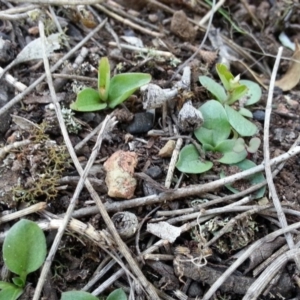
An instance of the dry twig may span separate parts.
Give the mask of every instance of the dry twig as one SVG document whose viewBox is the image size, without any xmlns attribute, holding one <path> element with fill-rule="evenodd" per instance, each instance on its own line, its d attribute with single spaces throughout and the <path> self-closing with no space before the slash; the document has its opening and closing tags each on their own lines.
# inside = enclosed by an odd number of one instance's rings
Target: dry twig
<svg viewBox="0 0 300 300">
<path fill-rule="evenodd" d="M 269 138 L 269 132 L 270 118 L 272 109 L 272 105 L 273 93 L 275 84 L 276 76 L 279 65 L 282 52 L 283 48 L 279 47 L 277 55 L 272 74 L 270 83 L 268 96 L 265 113 L 264 134 L 264 156 L 265 168 L 266 176 L 270 193 L 275 207 L 277 212 L 278 218 L 280 222 L 282 229 L 289 225 L 288 224 L 280 203 L 273 180 L 272 175 L 270 163 Z M 290 249 L 292 249 L 295 247 L 292 236 L 288 231 L 285 236 Z M 298 270 L 300 270 L 300 260 L 295 256 L 295 262 L 297 266 Z"/>
<path fill-rule="evenodd" d="M 66 214 L 64 218 L 63 222 L 59 228 L 57 234 L 50 250 L 47 257 L 44 265 L 42 269 L 41 273 L 34 295 L 33 300 L 38 300 L 47 275 L 49 271 L 51 264 L 65 230 L 70 219 L 76 203 L 78 197 L 83 187 L 88 174 L 91 167 L 96 157 L 101 146 L 102 138 L 107 125 L 109 126 L 109 122 L 114 122 L 114 120 L 111 120 L 109 116 L 107 116 L 101 131 L 100 132 L 95 146 L 93 150 L 89 160 L 77 186 L 73 196 L 71 200 Z M 39 25 L 40 34 L 41 38 L 44 42 L 42 43 L 43 47 L 43 57 L 45 69 L 46 74 L 50 92 L 59 123 L 66 145 L 70 154 L 72 158 L 74 157 L 77 159 L 65 126 L 60 108 L 59 102 L 57 100 L 54 88 L 50 71 L 49 62 L 46 55 L 45 46 L 45 40 L 44 27 L 42 22 L 40 20 Z"/>
</svg>

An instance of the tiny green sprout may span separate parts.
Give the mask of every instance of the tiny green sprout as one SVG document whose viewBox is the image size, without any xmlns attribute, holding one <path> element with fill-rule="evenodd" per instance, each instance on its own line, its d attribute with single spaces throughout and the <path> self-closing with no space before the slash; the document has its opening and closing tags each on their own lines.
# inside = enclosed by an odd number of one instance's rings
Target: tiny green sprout
<svg viewBox="0 0 300 300">
<path fill-rule="evenodd" d="M 110 79 L 111 74 L 109 62 L 107 57 L 102 57 L 99 63 L 98 74 L 98 89 L 86 88 L 80 91 L 77 95 L 76 101 L 71 104 L 70 108 L 76 111 L 86 112 L 102 110 L 108 107 L 110 108 L 114 108 L 123 102 L 139 88 L 144 85 L 148 84 L 151 80 L 151 75 L 143 73 L 128 73 L 118 74 L 111 78 Z"/>
<path fill-rule="evenodd" d="M 46 240 L 43 232 L 35 222 L 23 219 L 11 227 L 3 243 L 3 259 L 5 264 L 9 270 L 19 276 L 12 279 L 13 283 L 9 283 L 0 281 L 0 299 L 6 299 L 15 300 L 22 294 L 26 283 L 26 279 L 28 274 L 35 271 L 40 268 L 44 261 L 46 256 Z"/>
<path fill-rule="evenodd" d="M 224 106 L 228 120 L 232 128 L 241 136 L 253 136 L 257 130 L 257 126 L 244 117 L 252 118 L 252 114 L 250 110 L 245 107 L 258 103 L 261 97 L 261 88 L 254 82 L 247 80 L 240 80 L 239 75 L 235 77 L 233 75 L 224 64 L 217 64 L 216 69 L 223 86 L 207 76 L 200 76 L 199 79 L 201 84 L 213 95 L 214 99 L 220 102 Z M 233 104 L 239 100 L 239 106 L 238 110 L 232 107 Z"/>
<path fill-rule="evenodd" d="M 248 153 L 254 154 L 258 149 L 261 143 L 261 140 L 257 137 L 253 137 L 255 138 L 251 138 L 249 142 L 249 145 L 246 144 L 243 138 L 238 138 L 236 141 L 235 145 L 233 149 L 236 151 L 240 151 L 244 149 L 246 149 Z"/>
<path fill-rule="evenodd" d="M 256 164 L 250 160 L 246 159 L 242 161 L 233 165 L 237 166 L 241 171 L 243 171 L 256 167 Z M 255 185 L 261 183 L 265 180 L 265 178 L 262 172 L 260 172 L 253 175 L 252 175 L 247 178 L 249 182 L 251 185 Z M 256 191 L 253 196 L 255 200 L 263 197 L 266 190 L 265 186 Z M 241 192 L 241 191 L 233 187 L 229 184 L 225 184 L 226 188 L 230 190 L 230 191 L 234 193 L 238 193 Z M 221 178 L 225 178 L 226 176 L 224 172 L 221 172 L 220 176 Z"/>
<path fill-rule="evenodd" d="M 233 75 L 228 69 L 226 65 L 222 64 L 217 64 L 216 69 L 223 86 L 216 82 L 208 76 L 200 76 L 199 78 L 200 82 L 214 97 L 217 100 L 221 103 L 231 105 L 240 99 L 245 97 L 246 99 L 244 106 L 252 105 L 256 103 L 260 100 L 261 96 L 261 89 L 258 84 L 249 80 L 241 80 L 239 75 L 235 77 Z"/>
<path fill-rule="evenodd" d="M 81 291 L 69 291 L 62 293 L 62 295 L 61 300 L 98 300 L 98 298 L 89 293 Z M 107 300 L 127 300 L 127 297 L 124 291 L 120 288 L 119 288 L 110 293 L 106 299 Z"/>
</svg>

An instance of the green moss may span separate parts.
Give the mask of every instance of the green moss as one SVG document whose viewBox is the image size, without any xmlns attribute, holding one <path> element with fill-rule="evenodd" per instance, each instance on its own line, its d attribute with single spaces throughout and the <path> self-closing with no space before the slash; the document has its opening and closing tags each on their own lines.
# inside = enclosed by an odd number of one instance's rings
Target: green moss
<svg viewBox="0 0 300 300">
<path fill-rule="evenodd" d="M 25 147 L 22 152 L 26 160 L 25 164 L 28 171 L 25 178 L 18 183 L 13 189 L 13 196 L 15 201 L 18 201 L 34 203 L 40 200 L 44 201 L 48 201 L 56 198 L 58 193 L 58 181 L 62 176 L 64 172 L 69 165 L 69 155 L 65 146 L 63 145 L 58 145 L 49 139 L 49 136 L 44 133 L 44 129 L 46 128 L 46 124 L 42 124 L 39 129 L 36 129 L 32 137 L 33 143 Z"/>
</svg>

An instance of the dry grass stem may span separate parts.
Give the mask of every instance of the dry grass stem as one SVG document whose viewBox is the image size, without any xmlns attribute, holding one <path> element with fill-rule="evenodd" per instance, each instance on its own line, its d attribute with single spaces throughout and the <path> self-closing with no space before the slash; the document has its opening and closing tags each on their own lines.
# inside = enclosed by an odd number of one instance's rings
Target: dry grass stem
<svg viewBox="0 0 300 300">
<path fill-rule="evenodd" d="M 26 208 L 9 214 L 4 216 L 0 217 L 0 224 L 7 222 L 9 222 L 16 219 L 21 218 L 28 215 L 39 212 L 47 208 L 47 203 L 45 202 L 40 202 Z"/>
</svg>

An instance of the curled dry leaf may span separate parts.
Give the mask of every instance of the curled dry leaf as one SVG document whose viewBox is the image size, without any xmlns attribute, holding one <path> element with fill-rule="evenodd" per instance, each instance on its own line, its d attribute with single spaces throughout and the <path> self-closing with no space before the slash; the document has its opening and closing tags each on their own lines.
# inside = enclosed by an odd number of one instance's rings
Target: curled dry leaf
<svg viewBox="0 0 300 300">
<path fill-rule="evenodd" d="M 284 91 L 288 91 L 295 87 L 299 82 L 300 80 L 300 47 L 298 43 L 296 41 L 295 45 L 296 45 L 295 51 L 293 55 L 287 72 L 286 73 L 281 79 L 276 81 L 275 85 L 282 89 Z"/>
<path fill-rule="evenodd" d="M 163 89 L 157 85 L 155 84 L 151 84 L 151 83 L 141 87 L 140 90 L 142 94 L 143 98 L 143 108 L 146 109 L 152 109 L 162 107 L 165 102 L 174 98 L 178 93 L 177 89 Z"/>
</svg>

